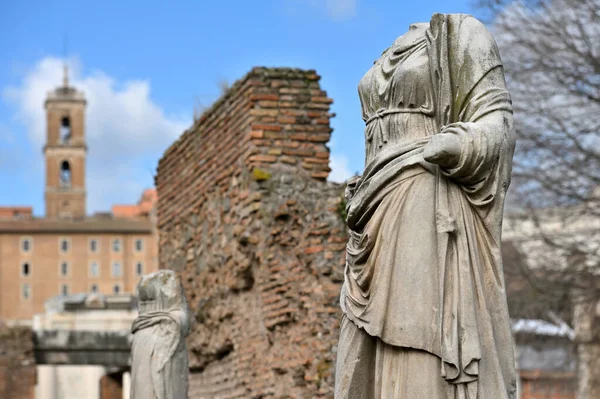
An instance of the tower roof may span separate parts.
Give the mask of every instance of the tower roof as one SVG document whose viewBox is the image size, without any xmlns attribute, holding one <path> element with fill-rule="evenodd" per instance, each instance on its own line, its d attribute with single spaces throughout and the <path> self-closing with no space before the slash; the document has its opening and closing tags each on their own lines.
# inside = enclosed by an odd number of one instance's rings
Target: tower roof
<svg viewBox="0 0 600 399">
<path fill-rule="evenodd" d="M 69 73 L 67 61 L 65 60 L 63 67 L 63 84 L 47 94 L 46 104 L 49 102 L 60 102 L 64 101 L 75 102 L 81 102 L 86 103 L 84 93 L 79 91 L 74 87 L 69 85 Z"/>
</svg>

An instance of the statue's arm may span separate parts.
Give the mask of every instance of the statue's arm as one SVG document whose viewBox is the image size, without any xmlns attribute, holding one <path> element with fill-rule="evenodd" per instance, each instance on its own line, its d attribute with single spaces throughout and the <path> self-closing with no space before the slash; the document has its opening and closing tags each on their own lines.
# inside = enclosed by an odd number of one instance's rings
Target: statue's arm
<svg viewBox="0 0 600 399">
<path fill-rule="evenodd" d="M 467 115 L 466 121 L 454 123 L 442 128 L 442 135 L 453 135 L 458 141 L 454 142 L 457 148 L 460 148 L 458 155 L 452 159 L 452 164 L 441 165 L 445 174 L 463 184 L 468 185 L 480 184 L 488 179 L 494 179 L 501 164 L 508 164 L 510 170 L 515 144 L 515 134 L 513 117 L 510 105 L 510 100 L 504 84 L 504 77 L 502 68 L 496 68 L 491 71 L 477 85 L 469 100 L 479 104 L 466 104 L 474 107 Z"/>
<path fill-rule="evenodd" d="M 185 336 L 188 335 L 191 327 L 189 311 L 186 309 L 177 309 L 170 312 L 173 317 L 177 320 L 179 328 L 181 329 L 181 333 Z"/>
<path fill-rule="evenodd" d="M 452 81 L 456 83 L 454 98 L 454 123 L 444 126 L 425 149 L 424 155 L 425 159 L 441 166 L 445 175 L 466 186 L 477 186 L 486 185 L 493 191 L 492 184 L 499 178 L 498 173 L 505 170 L 510 170 L 515 143 L 511 98 L 506 87 L 504 72 L 497 46 L 492 36 L 484 25 L 472 17 L 467 17 L 462 22 L 456 37 L 450 69 L 452 74 Z"/>
</svg>

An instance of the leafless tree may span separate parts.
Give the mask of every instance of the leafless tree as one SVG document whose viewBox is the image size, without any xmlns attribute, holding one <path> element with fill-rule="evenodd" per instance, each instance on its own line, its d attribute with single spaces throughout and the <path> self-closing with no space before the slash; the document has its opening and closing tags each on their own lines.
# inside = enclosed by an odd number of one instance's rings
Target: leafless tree
<svg viewBox="0 0 600 399">
<path fill-rule="evenodd" d="M 524 249 L 537 258 L 537 267 L 530 267 L 526 274 L 541 292 L 568 288 L 573 305 L 573 322 L 580 354 L 579 398 L 600 398 L 600 228 L 598 222 L 600 218 L 600 0 L 479 0 L 478 5 L 486 12 L 500 49 L 513 102 L 518 140 L 514 163 L 512 192 L 514 203 L 520 206 L 536 233 L 535 246 Z"/>
</svg>

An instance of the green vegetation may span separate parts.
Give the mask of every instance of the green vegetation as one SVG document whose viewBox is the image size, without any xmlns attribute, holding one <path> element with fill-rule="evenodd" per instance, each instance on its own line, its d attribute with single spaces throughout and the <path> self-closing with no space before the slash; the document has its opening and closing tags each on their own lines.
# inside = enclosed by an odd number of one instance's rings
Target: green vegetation
<svg viewBox="0 0 600 399">
<path fill-rule="evenodd" d="M 262 169 L 258 168 L 254 168 L 252 171 L 252 175 L 255 181 L 263 181 L 267 180 L 271 178 L 271 173 Z"/>
</svg>

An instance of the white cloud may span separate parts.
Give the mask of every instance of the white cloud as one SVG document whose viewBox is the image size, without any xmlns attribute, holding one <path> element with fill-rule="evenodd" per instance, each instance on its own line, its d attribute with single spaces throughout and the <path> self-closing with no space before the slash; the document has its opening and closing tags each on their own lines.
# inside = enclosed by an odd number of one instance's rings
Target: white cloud
<svg viewBox="0 0 600 399">
<path fill-rule="evenodd" d="M 89 150 L 87 175 L 88 207 L 89 211 L 108 210 L 114 202 L 136 202 L 144 187 L 152 185 L 151 171 L 164 150 L 191 124 L 191 120 L 167 115 L 150 97 L 150 83 L 143 80 L 132 80 L 121 83 L 101 71 L 84 74 L 78 60 L 74 59 L 69 61 L 70 69 L 70 83 L 85 94 L 88 104 L 86 112 L 86 137 Z M 38 62 L 24 77 L 20 86 L 4 88 L 3 95 L 5 100 L 16 108 L 16 118 L 26 126 L 31 144 L 37 148 L 42 148 L 46 139 L 46 122 L 43 104 L 48 92 L 62 83 L 63 60 L 52 57 L 47 57 Z"/>
<path fill-rule="evenodd" d="M 349 178 L 353 175 L 348 166 L 348 161 L 346 157 L 341 155 L 331 155 L 330 160 L 330 165 L 331 171 L 329 176 L 329 180 L 334 182 L 341 183 L 345 182 Z"/>
<path fill-rule="evenodd" d="M 326 0 L 324 3 L 330 16 L 335 19 L 348 19 L 354 17 L 356 14 L 356 7 L 357 5 L 356 0 Z"/>
<path fill-rule="evenodd" d="M 356 14 L 357 6 L 357 0 L 290 0 L 297 4 L 305 4 L 313 8 L 322 10 L 322 11 L 326 12 L 329 17 L 334 20 L 345 20 L 353 18 Z"/>
</svg>

